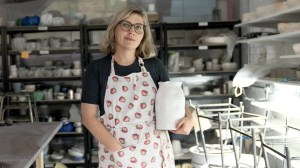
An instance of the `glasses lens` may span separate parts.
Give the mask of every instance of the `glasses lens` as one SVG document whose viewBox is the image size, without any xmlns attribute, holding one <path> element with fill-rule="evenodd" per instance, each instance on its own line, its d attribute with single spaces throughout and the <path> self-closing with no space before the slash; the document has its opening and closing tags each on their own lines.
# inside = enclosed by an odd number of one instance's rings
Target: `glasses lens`
<svg viewBox="0 0 300 168">
<path fill-rule="evenodd" d="M 144 25 L 142 24 L 131 24 L 131 23 L 126 21 L 122 21 L 120 24 L 122 30 L 127 31 L 129 31 L 133 25 L 134 27 L 134 29 L 136 33 L 140 34 L 144 32 Z"/>
<path fill-rule="evenodd" d="M 131 23 L 124 21 L 123 22 L 122 21 L 120 25 L 123 30 L 126 31 L 130 30 L 131 26 Z"/>
<path fill-rule="evenodd" d="M 143 33 L 144 29 L 142 28 L 145 26 L 141 25 L 134 25 L 135 32 L 141 34 L 139 33 Z"/>
</svg>

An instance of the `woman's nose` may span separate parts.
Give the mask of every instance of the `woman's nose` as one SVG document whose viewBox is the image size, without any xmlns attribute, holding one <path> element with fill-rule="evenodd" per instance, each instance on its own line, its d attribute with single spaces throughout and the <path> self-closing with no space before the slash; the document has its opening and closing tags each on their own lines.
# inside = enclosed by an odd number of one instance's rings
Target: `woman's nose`
<svg viewBox="0 0 300 168">
<path fill-rule="evenodd" d="M 135 33 L 135 29 L 134 26 L 130 26 L 132 27 L 128 30 L 128 32 L 133 33 Z"/>
</svg>

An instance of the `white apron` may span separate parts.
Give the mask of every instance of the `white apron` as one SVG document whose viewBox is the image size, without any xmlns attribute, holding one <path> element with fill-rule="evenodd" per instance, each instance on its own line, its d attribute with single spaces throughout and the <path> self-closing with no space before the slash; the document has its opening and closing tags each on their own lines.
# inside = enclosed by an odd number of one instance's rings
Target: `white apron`
<svg viewBox="0 0 300 168">
<path fill-rule="evenodd" d="M 105 105 L 105 114 L 100 119 L 113 136 L 115 137 L 124 148 L 118 151 L 112 152 L 107 149 L 103 144 L 99 143 L 98 153 L 99 161 L 99 168 L 116 168 L 120 167 L 131 168 L 175 168 L 174 157 L 172 147 L 167 131 L 160 131 L 155 129 L 155 121 L 154 104 L 157 88 L 149 73 L 145 68 L 142 58 L 138 58 L 140 67 L 142 72 L 130 74 L 126 76 L 119 76 L 115 75 L 114 64 L 114 58 L 112 58 L 111 65 L 111 73 L 108 79 L 104 101 Z"/>
</svg>

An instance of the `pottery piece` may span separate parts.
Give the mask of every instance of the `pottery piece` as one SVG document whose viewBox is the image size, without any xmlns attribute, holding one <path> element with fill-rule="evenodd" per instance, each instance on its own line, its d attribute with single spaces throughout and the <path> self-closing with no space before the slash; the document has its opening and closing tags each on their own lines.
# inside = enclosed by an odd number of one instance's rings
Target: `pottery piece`
<svg viewBox="0 0 300 168">
<path fill-rule="evenodd" d="M 185 98 L 184 93 L 181 87 L 182 86 L 182 82 L 176 82 L 169 81 L 165 82 L 159 82 L 159 88 L 157 92 L 155 103 L 156 123 L 156 129 L 163 130 L 176 130 L 176 123 L 177 123 L 179 119 L 183 118 L 185 115 Z"/>
</svg>

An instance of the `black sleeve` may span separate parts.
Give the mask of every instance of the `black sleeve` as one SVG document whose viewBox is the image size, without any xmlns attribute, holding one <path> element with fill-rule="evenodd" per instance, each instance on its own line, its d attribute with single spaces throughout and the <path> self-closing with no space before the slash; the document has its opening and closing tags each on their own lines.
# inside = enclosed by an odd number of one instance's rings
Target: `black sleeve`
<svg viewBox="0 0 300 168">
<path fill-rule="evenodd" d="M 155 65 L 157 65 L 157 69 L 159 76 L 158 82 L 162 82 L 169 81 L 169 78 L 168 73 L 166 69 L 161 60 L 157 58 L 158 62 L 157 60 L 158 63 Z"/>
<path fill-rule="evenodd" d="M 169 81 L 169 79 L 167 71 L 165 67 L 160 59 L 156 57 L 147 59 L 144 60 L 146 69 L 150 72 L 152 78 L 157 87 L 158 87 L 158 82 L 162 82 Z"/>
<path fill-rule="evenodd" d="M 100 82 L 99 84 L 100 74 L 99 69 L 95 62 L 92 62 L 88 67 L 84 75 L 82 94 L 81 102 L 84 103 L 95 104 L 99 105 L 100 103 Z"/>
</svg>

